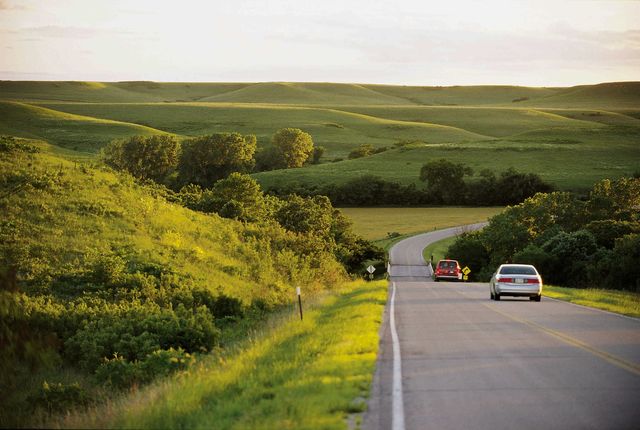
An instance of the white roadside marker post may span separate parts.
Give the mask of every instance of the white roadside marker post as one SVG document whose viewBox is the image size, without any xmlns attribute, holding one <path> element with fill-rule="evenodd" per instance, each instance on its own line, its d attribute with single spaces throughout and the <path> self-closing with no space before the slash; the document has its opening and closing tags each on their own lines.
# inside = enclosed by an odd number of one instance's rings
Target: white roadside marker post
<svg viewBox="0 0 640 430">
<path fill-rule="evenodd" d="M 296 287 L 296 292 L 298 300 L 300 316 L 301 322 L 303 319 L 303 313 L 301 299 L 301 289 L 300 287 Z"/>
</svg>

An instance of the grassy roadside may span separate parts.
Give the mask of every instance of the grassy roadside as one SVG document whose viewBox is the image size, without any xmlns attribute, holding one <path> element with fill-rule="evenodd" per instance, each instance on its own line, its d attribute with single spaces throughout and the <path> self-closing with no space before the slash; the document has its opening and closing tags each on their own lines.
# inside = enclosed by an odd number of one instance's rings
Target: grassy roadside
<svg viewBox="0 0 640 430">
<path fill-rule="evenodd" d="M 640 315 L 640 294 L 627 291 L 620 291 L 597 289 L 579 289 L 551 286 L 545 285 L 543 292 L 545 296 L 585 306 L 591 307 L 638 318 Z"/>
<path fill-rule="evenodd" d="M 438 261 L 447 257 L 447 251 L 450 245 L 456 240 L 456 235 L 448 238 L 432 243 L 426 247 L 423 251 L 423 257 L 425 261 L 429 261 L 431 255 L 433 255 L 434 266 Z"/>
<path fill-rule="evenodd" d="M 307 309 L 302 323 L 295 314 L 247 346 L 228 356 L 211 356 L 195 369 L 136 392 L 117 404 L 81 415 L 69 417 L 59 425 L 66 427 L 184 428 L 212 428 L 221 429 L 252 428 L 261 429 L 282 428 L 345 428 L 348 415 L 364 411 L 372 379 L 378 346 L 378 332 L 386 299 L 386 281 L 368 283 L 358 281 L 348 285 L 338 294 L 327 297 L 323 303 L 314 309 Z M 357 425 L 360 418 L 351 416 Z"/>
</svg>

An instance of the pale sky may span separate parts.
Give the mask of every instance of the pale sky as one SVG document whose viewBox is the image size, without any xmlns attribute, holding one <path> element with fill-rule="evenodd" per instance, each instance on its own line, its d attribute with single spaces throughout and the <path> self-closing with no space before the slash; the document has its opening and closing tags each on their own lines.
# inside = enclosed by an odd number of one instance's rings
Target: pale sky
<svg viewBox="0 0 640 430">
<path fill-rule="evenodd" d="M 142 80 L 171 81 L 250 82 L 279 81 L 378 83 L 420 85 L 508 84 L 539 86 L 565 86 L 615 81 L 640 80 L 640 1 L 530 0 L 493 1 L 363 0 L 178 0 L 0 0 L 0 80 L 80 80 L 103 81 Z"/>
</svg>

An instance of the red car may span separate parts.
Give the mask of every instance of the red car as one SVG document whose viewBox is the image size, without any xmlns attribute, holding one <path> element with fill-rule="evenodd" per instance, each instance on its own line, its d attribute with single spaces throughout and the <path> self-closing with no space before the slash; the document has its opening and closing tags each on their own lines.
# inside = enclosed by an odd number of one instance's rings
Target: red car
<svg viewBox="0 0 640 430">
<path fill-rule="evenodd" d="M 435 269 L 434 278 L 436 282 L 440 280 L 448 280 L 457 281 L 462 279 L 462 275 L 461 268 L 457 260 L 440 260 L 437 264 Z"/>
</svg>

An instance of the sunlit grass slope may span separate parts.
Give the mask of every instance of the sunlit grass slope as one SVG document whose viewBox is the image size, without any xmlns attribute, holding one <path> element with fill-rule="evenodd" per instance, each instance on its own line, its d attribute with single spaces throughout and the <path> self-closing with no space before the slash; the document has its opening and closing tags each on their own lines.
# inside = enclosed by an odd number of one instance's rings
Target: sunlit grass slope
<svg viewBox="0 0 640 430">
<path fill-rule="evenodd" d="M 280 82 L 276 83 L 257 83 L 238 90 L 206 98 L 200 101 L 225 102 L 263 103 L 288 104 L 374 104 L 412 104 L 407 99 L 385 94 L 363 85 L 353 84 L 313 83 L 295 83 Z"/>
<path fill-rule="evenodd" d="M 16 102 L 0 102 L 0 134 L 12 135 L 21 137 L 41 139 L 72 149 L 95 152 L 111 140 L 117 138 L 134 135 L 147 135 L 163 133 L 161 131 L 145 126 L 123 122 L 65 113 L 33 105 Z"/>
<path fill-rule="evenodd" d="M 422 122 L 452 126 L 483 135 L 495 137 L 503 137 L 531 130 L 555 127 L 589 125 L 587 121 L 596 117 L 575 115 L 575 118 L 568 115 L 557 114 L 551 111 L 545 112 L 533 109 L 512 108 L 468 107 L 384 106 L 351 106 L 343 108 L 351 111 L 382 118 L 413 122 Z M 606 116 L 608 118 L 612 116 L 623 117 L 622 115 L 611 114 Z"/>
<path fill-rule="evenodd" d="M 526 100 L 519 103 L 526 106 L 568 108 L 576 107 L 612 110 L 630 108 L 637 108 L 640 97 L 640 82 L 615 82 L 613 83 L 605 83 L 594 85 L 585 85 L 562 89 L 555 94 L 550 95 L 546 97 Z"/>
<path fill-rule="evenodd" d="M 232 354 L 218 358 L 214 356 L 204 362 L 199 368 L 138 392 L 110 407 L 96 410 L 84 415 L 69 417 L 60 424 L 65 427 L 187 428 L 244 429 L 346 429 L 349 415 L 364 411 L 372 379 L 378 347 L 378 332 L 386 299 L 386 282 L 365 283 L 361 281 L 346 286 L 340 294 L 328 297 L 322 305 L 311 310 L 305 309 L 304 320 L 300 322 L 294 308 L 287 320 L 268 330 L 253 342 Z"/>
<path fill-rule="evenodd" d="M 544 179 L 562 189 L 585 190 L 598 180 L 608 177 L 615 178 L 626 175 L 631 175 L 640 170 L 640 127 L 598 127 L 545 129 L 530 131 L 509 138 L 459 144 L 417 144 L 368 157 L 307 167 L 303 169 L 281 170 L 256 174 L 256 178 L 267 188 L 294 182 L 309 184 L 343 183 L 351 179 L 368 174 L 374 174 L 388 180 L 403 183 L 419 183 L 420 167 L 428 161 L 442 158 L 467 164 L 477 172 L 487 168 L 498 174 L 512 166 L 520 171 L 537 173 Z"/>
<path fill-rule="evenodd" d="M 138 185 L 128 176 L 115 174 L 105 168 L 76 163 L 49 150 L 47 144 L 35 142 L 43 150 L 39 153 L 0 159 L 0 176 L 5 194 L 3 221 L 11 222 L 22 246 L 38 261 L 46 262 L 47 276 L 53 277 L 91 265 L 92 259 L 116 255 L 141 267 L 159 267 L 199 286 L 237 298 L 246 304 L 258 299 L 274 304 L 293 287 L 287 284 L 293 279 L 313 290 L 323 288 L 323 282 L 332 283 L 332 278 L 320 279 L 306 261 L 298 261 L 295 255 L 270 248 L 269 238 L 282 240 L 276 230 L 267 228 L 258 236 L 257 228 L 217 216 L 195 212 L 156 196 L 153 190 Z M 11 191 L 15 185 L 18 192 Z"/>
<path fill-rule="evenodd" d="M 471 105 L 514 104 L 514 100 L 526 98 L 535 99 L 552 95 L 561 90 L 560 88 L 541 88 L 514 86 L 489 85 L 483 86 L 423 86 L 364 85 L 365 87 L 387 95 L 405 99 L 411 104 L 440 106 Z"/>
<path fill-rule="evenodd" d="M 252 104 L 211 104 L 197 103 L 145 104 L 61 104 L 47 103 L 46 107 L 70 113 L 146 125 L 169 132 L 185 135 L 193 135 L 232 131 L 248 134 L 256 134 L 260 143 L 265 144 L 277 130 L 284 127 L 297 127 L 311 134 L 315 143 L 327 148 L 329 157 L 345 157 L 354 147 L 367 142 L 376 146 L 388 146 L 400 140 L 425 140 L 431 142 L 455 142 L 484 139 L 482 135 L 446 125 L 441 125 L 418 122 L 399 121 L 333 109 Z"/>
</svg>

